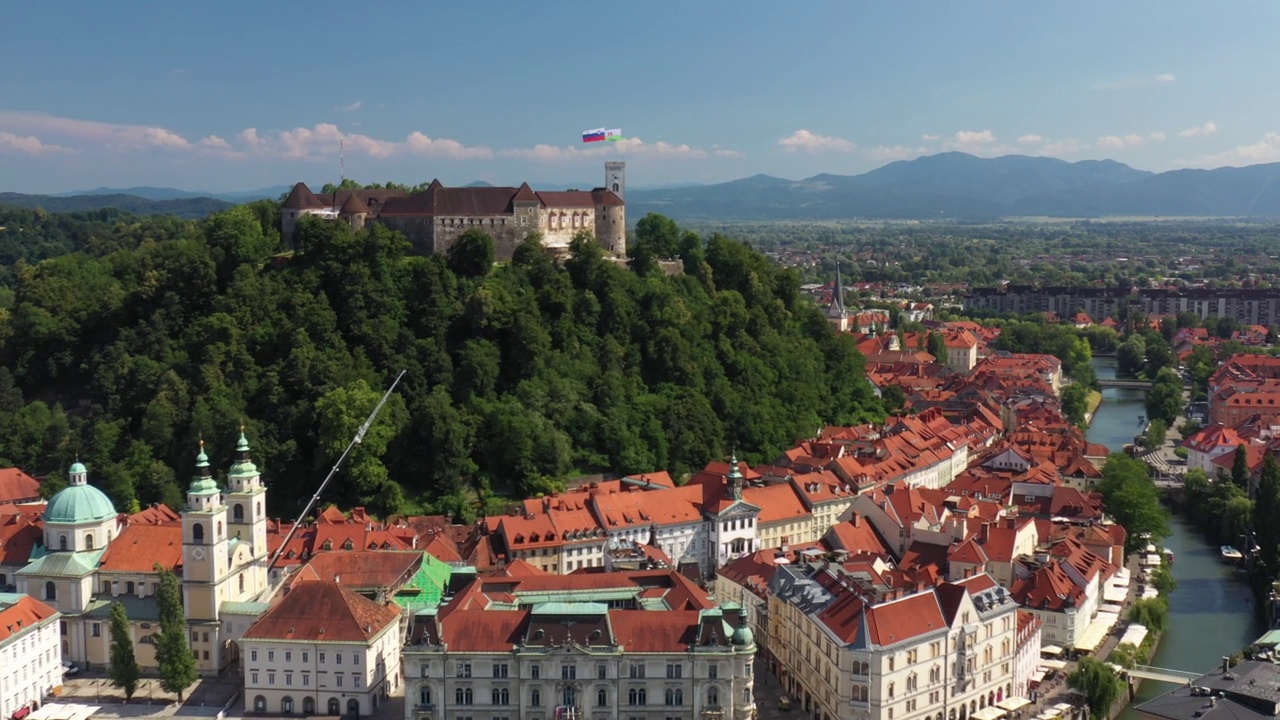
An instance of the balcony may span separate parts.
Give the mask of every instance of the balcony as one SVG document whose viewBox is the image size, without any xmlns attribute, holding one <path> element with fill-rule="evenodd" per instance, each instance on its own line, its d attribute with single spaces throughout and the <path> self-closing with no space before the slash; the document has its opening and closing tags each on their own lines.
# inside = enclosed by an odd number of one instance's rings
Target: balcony
<svg viewBox="0 0 1280 720">
<path fill-rule="evenodd" d="M 413 705 L 414 712 L 432 712 L 436 709 L 436 705 L 433 703 L 421 703 Z"/>
</svg>

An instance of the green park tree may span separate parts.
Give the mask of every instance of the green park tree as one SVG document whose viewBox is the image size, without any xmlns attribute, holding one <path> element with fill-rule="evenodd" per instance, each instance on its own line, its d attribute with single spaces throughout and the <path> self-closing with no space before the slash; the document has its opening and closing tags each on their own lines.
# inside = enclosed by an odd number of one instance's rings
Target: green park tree
<svg viewBox="0 0 1280 720">
<path fill-rule="evenodd" d="M 136 659 L 126 611 L 122 603 L 116 602 L 111 606 L 109 675 L 112 685 L 124 691 L 126 701 L 132 698 L 137 689 L 140 676 L 140 669 Z"/>
<path fill-rule="evenodd" d="M 1176 422 L 1180 415 L 1184 406 L 1183 386 L 1182 381 L 1176 372 L 1168 368 L 1164 368 L 1155 375 L 1153 386 L 1147 396 L 1145 403 L 1148 418 L 1163 420 L 1167 427 Z"/>
<path fill-rule="evenodd" d="M 446 252 L 448 266 L 459 277 L 483 277 L 491 271 L 494 262 L 495 254 L 493 237 L 481 230 L 472 228 L 462 233 Z"/>
<path fill-rule="evenodd" d="M 935 332 L 929 332 L 927 338 L 927 344 L 926 351 L 935 358 L 938 363 L 943 364 L 947 364 L 948 354 L 945 337 L 941 333 Z"/>
<path fill-rule="evenodd" d="M 180 582 L 174 573 L 158 565 L 156 569 L 160 577 L 160 586 L 157 598 L 160 620 L 160 629 L 156 636 L 156 659 L 162 688 L 167 692 L 175 694 L 181 703 L 186 689 L 198 679 L 195 657 L 188 643 L 186 621 L 182 602 Z"/>
<path fill-rule="evenodd" d="M 1167 431 L 1168 427 L 1164 419 L 1156 418 L 1151 420 L 1148 426 L 1146 434 L 1147 447 L 1158 448 L 1163 446 L 1167 438 Z"/>
<path fill-rule="evenodd" d="M 1236 449 L 1233 458 L 1231 473 L 1230 478 L 1232 483 L 1243 490 L 1247 491 L 1249 487 L 1249 480 L 1251 473 L 1248 458 L 1249 456 L 1247 444 L 1241 443 Z"/>
<path fill-rule="evenodd" d="M 1114 453 L 1109 456 L 1103 469 L 1103 477 L 1097 487 L 1103 496 L 1107 513 L 1127 531 L 1126 552 L 1134 552 L 1149 541 L 1141 538 L 1145 535 L 1150 536 L 1150 542 L 1158 542 L 1169 535 L 1169 521 L 1167 513 L 1160 503 L 1158 491 L 1147 475 L 1147 468 L 1141 461 L 1121 453 Z"/>
<path fill-rule="evenodd" d="M 1091 717 L 1105 718 L 1123 690 L 1123 684 L 1118 674 L 1105 663 L 1092 657 L 1085 657 L 1080 660 L 1076 670 L 1067 677 L 1068 686 L 1082 693 L 1085 697 Z"/>
<path fill-rule="evenodd" d="M 1258 489 L 1254 519 L 1255 537 L 1259 550 L 1253 565 L 1255 587 L 1267 589 L 1280 575 L 1280 464 L 1273 455 L 1269 454 L 1265 458 Z"/>
</svg>

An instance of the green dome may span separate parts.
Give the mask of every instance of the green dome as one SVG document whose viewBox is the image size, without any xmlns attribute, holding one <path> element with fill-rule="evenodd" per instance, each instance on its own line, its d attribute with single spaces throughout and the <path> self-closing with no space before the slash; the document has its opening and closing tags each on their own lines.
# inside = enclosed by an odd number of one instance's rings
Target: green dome
<svg viewBox="0 0 1280 720">
<path fill-rule="evenodd" d="M 75 485 L 62 489 L 50 499 L 44 514 L 44 522 L 52 523 L 78 524 L 105 520 L 116 516 L 116 511 L 111 501 L 103 492 L 89 485 Z"/>
<path fill-rule="evenodd" d="M 754 646 L 754 637 L 753 632 L 746 622 L 745 608 L 740 616 L 740 622 L 738 626 L 734 631 L 731 640 L 733 645 L 738 646 Z"/>
<path fill-rule="evenodd" d="M 75 462 L 70 466 L 69 470 L 69 474 L 83 474 L 87 473 L 87 468 L 83 464 L 79 462 Z"/>
</svg>

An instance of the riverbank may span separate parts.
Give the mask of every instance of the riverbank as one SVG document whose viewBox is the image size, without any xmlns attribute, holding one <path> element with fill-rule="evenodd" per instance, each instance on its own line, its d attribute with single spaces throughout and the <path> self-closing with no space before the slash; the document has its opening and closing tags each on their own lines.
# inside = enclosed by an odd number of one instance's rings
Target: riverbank
<svg viewBox="0 0 1280 720">
<path fill-rule="evenodd" d="M 1103 399 L 1103 395 L 1101 391 L 1095 390 L 1091 390 L 1086 398 L 1086 405 L 1085 422 L 1086 426 L 1091 425 L 1095 414 L 1102 403 Z"/>
</svg>

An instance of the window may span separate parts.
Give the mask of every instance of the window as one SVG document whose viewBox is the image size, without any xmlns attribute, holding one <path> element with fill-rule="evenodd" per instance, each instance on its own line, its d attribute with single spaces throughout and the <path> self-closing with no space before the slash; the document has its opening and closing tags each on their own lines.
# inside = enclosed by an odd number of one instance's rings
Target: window
<svg viewBox="0 0 1280 720">
<path fill-rule="evenodd" d="M 101 630 L 100 623 L 95 622 L 91 624 L 91 633 L 92 637 L 101 637 Z"/>
<path fill-rule="evenodd" d="M 292 651 L 284 651 L 284 662 L 288 663 L 292 662 Z"/>
<path fill-rule="evenodd" d="M 274 650 L 269 650 L 267 654 L 267 661 L 270 662 L 274 662 L 275 654 Z"/>
<path fill-rule="evenodd" d="M 254 705 L 255 711 L 260 712 L 266 712 L 266 700 L 264 696 L 259 695 L 254 698 Z"/>
<path fill-rule="evenodd" d="M 492 670 L 492 677 L 497 678 L 505 678 L 509 677 L 509 667 L 507 663 L 493 663 Z"/>
<path fill-rule="evenodd" d="M 292 714 L 294 709 L 294 703 L 292 698 L 286 695 L 281 701 L 281 711 L 285 714 Z"/>
<path fill-rule="evenodd" d="M 85 545 L 87 550 L 91 550 L 94 549 L 94 541 L 93 536 L 90 532 L 85 535 Z"/>
<path fill-rule="evenodd" d="M 456 665 L 456 677 L 469 678 L 473 675 L 471 673 L 472 671 L 471 664 L 469 663 L 458 662 Z"/>
<path fill-rule="evenodd" d="M 597 678 L 602 680 L 607 679 L 607 665 L 604 663 L 599 663 L 597 666 Z"/>
<path fill-rule="evenodd" d="M 250 651 L 250 658 L 252 662 L 257 662 L 258 658 L 258 651 L 255 649 Z"/>
<path fill-rule="evenodd" d="M 318 652 L 318 661 L 321 665 L 326 663 L 326 652 Z"/>
<path fill-rule="evenodd" d="M 719 695 L 718 688 L 712 687 L 707 690 L 707 706 L 714 708 L 719 708 Z"/>
<path fill-rule="evenodd" d="M 256 672 L 251 672 L 251 684 L 256 685 L 259 683 L 259 674 Z"/>
<path fill-rule="evenodd" d="M 341 665 L 343 662 L 342 657 L 343 659 L 342 653 L 338 652 L 339 653 L 335 653 L 335 665 Z"/>
<path fill-rule="evenodd" d="M 194 543 L 200 544 L 204 544 L 204 531 L 202 523 L 194 523 L 192 526 L 192 538 Z"/>
<path fill-rule="evenodd" d="M 232 508 L 233 522 L 240 523 L 244 521 L 244 507 L 239 503 L 235 503 Z"/>
<path fill-rule="evenodd" d="M 533 707 L 541 707 L 541 695 L 540 690 L 536 689 L 532 689 L 530 695 L 530 705 Z"/>
<path fill-rule="evenodd" d="M 303 663 L 305 663 L 309 662 L 309 652 L 305 651 L 303 651 L 301 655 L 301 659 Z"/>
<path fill-rule="evenodd" d="M 270 671 L 267 675 L 268 685 L 275 685 L 275 674 Z"/>
<path fill-rule="evenodd" d="M 309 686 L 309 682 L 310 678 L 309 674 L 304 672 L 301 677 L 303 686 Z"/>
<path fill-rule="evenodd" d="M 668 663 L 666 666 L 666 677 L 669 679 L 678 679 L 682 677 L 682 663 Z"/>
<path fill-rule="evenodd" d="M 608 704 L 608 696 L 607 689 L 603 688 L 599 688 L 597 692 L 597 700 L 596 705 L 599 707 L 606 707 Z"/>
<path fill-rule="evenodd" d="M 534 664 L 530 666 L 530 677 L 533 679 L 539 679 L 541 674 L 540 671 L 540 664 Z"/>
<path fill-rule="evenodd" d="M 576 665 L 570 664 L 564 664 L 562 667 L 562 673 L 561 675 L 562 679 L 576 679 Z"/>
<path fill-rule="evenodd" d="M 643 663 L 632 663 L 629 667 L 629 677 L 633 679 L 645 679 L 645 667 Z"/>
<path fill-rule="evenodd" d="M 336 687 L 343 687 L 344 683 L 344 676 L 339 674 L 335 676 L 335 683 Z"/>
<path fill-rule="evenodd" d="M 59 538 L 59 549 L 64 551 L 68 549 L 67 546 L 67 539 L 65 535 L 61 535 Z"/>
<path fill-rule="evenodd" d="M 199 635 L 198 631 L 193 630 L 191 633 L 191 641 L 193 644 L 199 641 Z"/>
<path fill-rule="evenodd" d="M 469 688 L 457 688 L 455 691 L 455 704 L 468 706 L 473 704 L 473 691 Z"/>
<path fill-rule="evenodd" d="M 362 688 L 362 682 L 363 678 L 359 675 L 353 675 L 354 687 L 358 689 Z"/>
<path fill-rule="evenodd" d="M 711 663 L 708 668 L 708 675 L 709 679 L 718 679 L 718 663 Z"/>
<path fill-rule="evenodd" d="M 509 690 L 506 688 L 493 688 L 491 691 L 491 704 L 498 706 L 505 706 L 510 704 Z"/>
<path fill-rule="evenodd" d="M 293 686 L 293 677 L 292 673 L 286 672 L 284 676 L 286 686 Z"/>
<path fill-rule="evenodd" d="M 57 597 L 57 591 L 55 583 L 49 580 L 45 585 L 45 600 L 52 600 L 56 601 Z"/>
<path fill-rule="evenodd" d="M 633 688 L 628 691 L 628 706 L 642 706 L 647 704 L 647 694 L 645 688 Z"/>
<path fill-rule="evenodd" d="M 357 653 L 353 653 L 353 657 L 352 662 L 355 666 L 360 664 L 360 655 L 357 651 Z"/>
<path fill-rule="evenodd" d="M 679 706 L 683 705 L 683 693 L 682 689 L 676 689 L 668 688 L 665 692 L 665 706 Z"/>
</svg>

